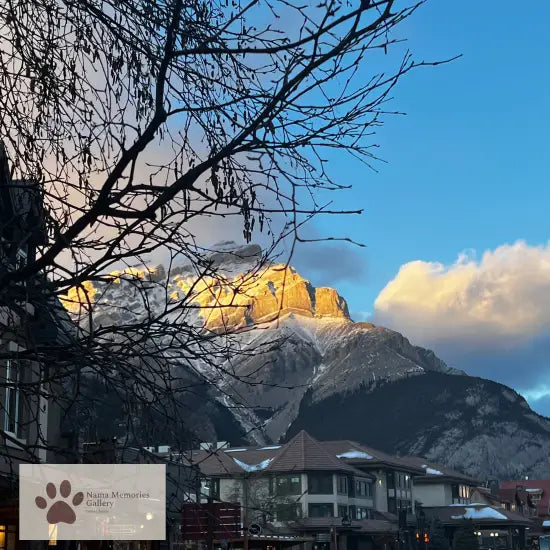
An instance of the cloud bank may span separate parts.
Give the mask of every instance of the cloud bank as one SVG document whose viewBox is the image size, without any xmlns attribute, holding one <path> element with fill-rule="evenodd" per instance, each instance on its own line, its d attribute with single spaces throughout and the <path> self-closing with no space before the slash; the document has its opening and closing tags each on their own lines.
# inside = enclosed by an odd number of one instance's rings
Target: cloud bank
<svg viewBox="0 0 550 550">
<path fill-rule="evenodd" d="M 542 246 L 530 246 L 522 240 L 485 252 L 478 261 L 472 252 L 460 254 L 452 265 L 417 260 L 403 265 L 395 277 L 380 293 L 375 302 L 374 321 L 399 330 L 416 343 L 433 348 L 442 358 L 474 375 L 484 376 L 509 384 L 531 396 L 531 403 L 544 403 L 544 412 L 550 415 L 550 390 L 541 390 L 550 378 L 550 243 Z"/>
</svg>

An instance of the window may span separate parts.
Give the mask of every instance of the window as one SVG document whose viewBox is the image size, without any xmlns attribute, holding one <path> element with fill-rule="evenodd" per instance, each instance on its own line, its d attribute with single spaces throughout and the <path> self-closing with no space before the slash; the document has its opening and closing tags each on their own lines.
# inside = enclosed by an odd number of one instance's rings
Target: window
<svg viewBox="0 0 550 550">
<path fill-rule="evenodd" d="M 346 476 L 338 476 L 337 481 L 337 490 L 338 494 L 342 494 L 347 495 L 348 493 L 348 480 Z"/>
<path fill-rule="evenodd" d="M 357 506 L 355 509 L 355 515 L 354 519 L 358 520 L 365 519 L 369 519 L 370 515 L 369 508 L 365 507 Z"/>
<path fill-rule="evenodd" d="M 334 507 L 332 503 L 310 503 L 308 509 L 309 517 L 318 518 L 323 518 L 334 517 Z"/>
<path fill-rule="evenodd" d="M 343 517 L 341 518 L 347 517 L 349 516 L 348 511 L 348 506 L 344 505 L 338 505 L 338 517 Z"/>
<path fill-rule="evenodd" d="M 281 522 L 292 521 L 299 519 L 302 515 L 302 508 L 301 504 L 297 503 L 291 503 L 289 504 L 280 504 L 276 506 L 276 519 Z"/>
<path fill-rule="evenodd" d="M 356 480 L 355 489 L 355 493 L 357 497 L 372 497 L 372 486 L 369 482 L 362 480 Z"/>
<path fill-rule="evenodd" d="M 395 473 L 393 472 L 387 472 L 387 485 L 388 489 L 395 489 Z"/>
<path fill-rule="evenodd" d="M 3 550 L 15 550 L 15 546 L 17 539 L 16 525 L 0 525 L 0 548 Z"/>
<path fill-rule="evenodd" d="M 409 489 L 411 486 L 411 480 L 410 475 L 402 473 L 397 473 L 393 475 L 395 475 L 396 487 L 403 489 Z"/>
<path fill-rule="evenodd" d="M 328 473 L 318 473 L 314 474 L 308 474 L 308 490 L 309 494 L 333 494 L 333 478 L 332 474 Z"/>
<path fill-rule="evenodd" d="M 470 491 L 468 486 L 460 484 L 452 484 L 452 493 L 453 503 L 468 503 L 470 499 Z"/>
<path fill-rule="evenodd" d="M 388 511 L 391 513 L 396 514 L 397 512 L 397 508 L 396 499 L 394 498 L 388 498 Z"/>
<path fill-rule="evenodd" d="M 11 360 L 7 360 L 6 365 L 6 380 L 5 401 L 4 430 L 20 438 L 22 413 L 22 404 L 21 393 L 19 385 L 20 381 L 20 371 L 15 362 Z"/>
<path fill-rule="evenodd" d="M 275 478 L 275 490 L 274 492 L 276 496 L 300 495 L 302 492 L 301 475 L 288 475 L 286 476 L 279 476 Z"/>
<path fill-rule="evenodd" d="M 201 497 L 212 497 L 218 499 L 219 497 L 219 479 L 202 479 L 201 482 Z"/>
</svg>

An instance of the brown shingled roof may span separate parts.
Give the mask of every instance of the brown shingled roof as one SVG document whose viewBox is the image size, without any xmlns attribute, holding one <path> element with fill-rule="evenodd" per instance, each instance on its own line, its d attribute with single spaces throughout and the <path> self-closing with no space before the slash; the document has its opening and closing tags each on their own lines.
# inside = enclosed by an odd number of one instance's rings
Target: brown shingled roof
<svg viewBox="0 0 550 550">
<path fill-rule="evenodd" d="M 365 474 L 345 462 L 340 460 L 326 450 L 323 444 L 315 439 L 302 429 L 293 439 L 288 442 L 274 458 L 267 468 L 268 471 L 301 471 L 340 471 L 363 475 Z"/>
<path fill-rule="evenodd" d="M 453 481 L 478 486 L 481 482 L 459 471 L 434 463 L 423 457 L 411 456 L 404 456 L 402 459 L 423 469 L 426 475 L 415 477 L 416 482 L 431 482 L 444 479 L 448 479 Z M 430 468 L 434 471 L 440 472 L 439 474 L 435 473 L 427 473 L 426 468 Z"/>
<path fill-rule="evenodd" d="M 381 465 L 416 474 L 426 473 L 425 471 L 417 465 L 403 458 L 393 456 L 378 450 L 351 440 L 341 440 L 339 441 L 325 441 L 321 443 L 325 449 L 335 457 L 351 451 L 356 451 L 368 454 L 373 458 L 368 459 L 364 458 L 344 458 L 338 459 L 346 462 L 351 465 L 364 467 L 367 466 L 379 467 Z"/>
<path fill-rule="evenodd" d="M 364 477 L 372 477 L 353 466 L 337 458 L 325 449 L 323 445 L 303 430 L 296 435 L 293 439 L 284 445 L 246 448 L 225 448 L 212 451 L 201 450 L 186 454 L 186 458 L 190 463 L 197 464 L 203 474 L 208 476 L 231 477 L 242 473 L 247 470 L 241 465 L 252 466 L 263 464 L 257 471 L 274 473 L 316 471 L 344 472 Z"/>
</svg>

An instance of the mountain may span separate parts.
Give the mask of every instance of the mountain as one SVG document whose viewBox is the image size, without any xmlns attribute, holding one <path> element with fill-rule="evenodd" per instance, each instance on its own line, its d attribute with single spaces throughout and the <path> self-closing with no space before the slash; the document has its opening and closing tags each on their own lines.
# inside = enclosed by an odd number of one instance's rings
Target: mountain
<svg viewBox="0 0 550 550">
<path fill-rule="evenodd" d="M 315 400 L 311 391 L 307 391 L 301 402 L 297 416 L 284 437 L 288 439 L 302 429 L 321 439 L 352 439 L 394 454 L 423 456 L 456 469 L 464 471 L 481 480 L 493 477 L 499 479 L 521 479 L 526 475 L 535 479 L 547 478 L 550 472 L 550 420 L 534 413 L 522 397 L 505 385 L 475 377 L 457 376 L 434 372 L 427 372 L 423 375 L 380 384 L 374 391 L 362 386 L 350 392 L 336 392 L 326 398 Z"/>
<path fill-rule="evenodd" d="M 550 420 L 535 414 L 516 392 L 497 383 L 468 376 L 463 372 L 449 367 L 430 350 L 413 345 L 404 336 L 388 328 L 352 321 L 347 304 L 334 288 L 315 287 L 289 265 L 263 262 L 259 246 L 236 247 L 233 243 L 222 243 L 206 262 L 218 275 L 198 278 L 190 264 L 172 268 L 169 280 L 163 267 L 136 272 L 139 277 L 150 279 L 146 302 L 152 310 L 165 308 L 167 294 L 172 305 L 183 299 L 200 306 L 189 313 L 189 321 L 216 335 L 224 326 L 233 328 L 233 346 L 239 350 L 213 365 L 196 362 L 177 366 L 190 377 L 201 377 L 214 383 L 193 400 L 188 427 L 202 438 L 275 442 L 304 428 L 320 439 L 344 437 L 364 442 L 391 453 L 421 455 L 480 477 L 516 477 L 520 475 L 550 475 Z M 135 286 L 116 273 L 117 283 L 93 288 L 97 298 L 95 323 L 120 322 L 148 314 L 136 298 Z"/>
</svg>

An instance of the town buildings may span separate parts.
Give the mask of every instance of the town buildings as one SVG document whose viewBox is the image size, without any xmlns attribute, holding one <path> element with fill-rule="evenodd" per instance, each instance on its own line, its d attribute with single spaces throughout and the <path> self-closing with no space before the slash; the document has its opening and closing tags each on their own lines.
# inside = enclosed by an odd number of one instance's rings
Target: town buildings
<svg viewBox="0 0 550 550">
<path fill-rule="evenodd" d="M 474 502 L 471 497 L 481 482 L 459 472 L 439 466 L 419 457 L 395 457 L 352 441 L 318 441 L 303 430 L 286 444 L 257 447 L 231 447 L 223 443 L 184 454 L 190 465 L 199 469 L 202 478 L 201 499 L 204 503 L 232 503 L 241 509 L 242 531 L 219 535 L 217 540 L 211 540 L 211 546 L 266 550 L 300 547 L 306 550 L 378 550 L 425 548 L 436 524 L 442 538 L 450 549 L 456 533 L 466 527 L 471 528 L 481 548 L 491 542 L 490 548 L 525 549 L 527 530 L 534 525 L 530 518 L 491 504 Z M 183 521 L 181 539 L 185 541 L 187 526 Z M 223 532 L 218 524 L 217 533 Z"/>
</svg>

